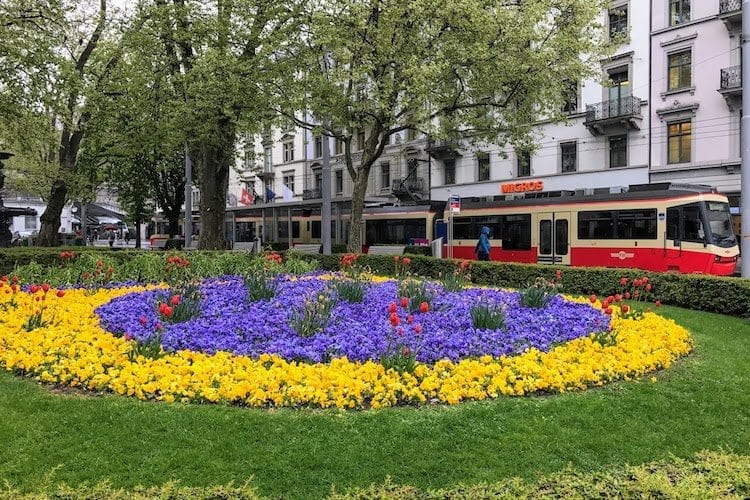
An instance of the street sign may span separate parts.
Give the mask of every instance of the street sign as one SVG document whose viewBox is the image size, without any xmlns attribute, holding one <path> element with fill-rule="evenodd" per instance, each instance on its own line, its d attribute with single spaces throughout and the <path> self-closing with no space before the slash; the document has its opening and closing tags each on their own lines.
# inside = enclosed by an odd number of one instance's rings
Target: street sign
<svg viewBox="0 0 750 500">
<path fill-rule="evenodd" d="M 449 206 L 450 212 L 455 213 L 459 213 L 460 211 L 460 197 L 457 195 L 450 195 L 449 200 Z"/>
</svg>

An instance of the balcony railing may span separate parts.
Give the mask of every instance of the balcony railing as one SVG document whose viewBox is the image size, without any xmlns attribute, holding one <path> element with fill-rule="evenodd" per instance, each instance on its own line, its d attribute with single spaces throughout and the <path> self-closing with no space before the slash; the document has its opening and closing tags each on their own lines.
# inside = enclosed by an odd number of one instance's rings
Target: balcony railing
<svg viewBox="0 0 750 500">
<path fill-rule="evenodd" d="M 425 185 L 426 187 L 425 179 L 421 177 L 410 177 L 402 179 L 395 179 L 392 183 L 392 191 L 394 195 L 408 192 L 421 194 L 425 192 Z"/>
<path fill-rule="evenodd" d="M 732 67 L 721 69 L 720 78 L 720 90 L 728 90 L 741 89 L 742 85 L 742 75 L 741 66 L 737 65 Z"/>
<path fill-rule="evenodd" d="M 586 106 L 586 121 L 587 123 L 618 118 L 637 117 L 641 117 L 641 99 L 633 96 L 629 96 L 623 98 L 606 101 Z"/>
<path fill-rule="evenodd" d="M 740 11 L 742 6 L 742 0 L 720 0 L 719 7 L 719 14 L 722 15 L 738 11 Z"/>
<path fill-rule="evenodd" d="M 322 198 L 322 190 L 319 188 L 314 188 L 312 189 L 305 189 L 303 190 L 303 194 L 302 196 L 303 200 L 315 199 L 319 199 Z"/>
</svg>

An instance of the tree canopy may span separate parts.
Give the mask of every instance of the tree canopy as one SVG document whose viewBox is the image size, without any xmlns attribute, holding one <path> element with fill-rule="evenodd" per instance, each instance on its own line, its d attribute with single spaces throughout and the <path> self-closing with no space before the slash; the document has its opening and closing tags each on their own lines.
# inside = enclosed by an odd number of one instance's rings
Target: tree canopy
<svg viewBox="0 0 750 500">
<path fill-rule="evenodd" d="M 566 81 L 577 82 L 594 75 L 605 48 L 596 20 L 604 4 L 599 0 L 417 0 L 406 2 L 395 0 L 327 0 L 314 5 L 309 18 L 309 29 L 301 34 L 296 92 L 279 86 L 279 96 L 291 99 L 276 109 L 303 126 L 343 141 L 346 166 L 354 182 L 349 251 L 361 249 L 360 228 L 365 191 L 371 167 L 382 153 L 391 136 L 407 128 L 420 130 L 437 139 L 461 136 L 468 140 L 533 149 L 532 127 L 539 119 L 562 120 L 561 108 L 569 90 Z M 353 140 L 361 131 L 366 135 L 359 162 L 354 162 Z"/>
</svg>

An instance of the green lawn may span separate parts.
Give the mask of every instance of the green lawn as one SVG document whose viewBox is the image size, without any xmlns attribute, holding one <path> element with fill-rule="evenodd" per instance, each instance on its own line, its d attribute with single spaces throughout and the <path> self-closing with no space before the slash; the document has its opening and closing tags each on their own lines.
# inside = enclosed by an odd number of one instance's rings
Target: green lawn
<svg viewBox="0 0 750 500">
<path fill-rule="evenodd" d="M 34 491 L 42 481 L 75 485 L 109 480 L 114 487 L 161 485 L 171 479 L 189 487 L 230 483 L 241 484 L 250 478 L 259 494 L 285 498 L 326 496 L 334 485 L 337 491 L 383 482 L 387 475 L 396 483 L 410 484 L 423 489 L 449 487 L 458 483 L 494 482 L 514 475 L 529 479 L 568 467 L 588 471 L 678 457 L 691 458 L 700 450 L 727 450 L 750 455 L 750 321 L 674 308 L 662 307 L 660 313 L 673 318 L 695 333 L 696 351 L 666 372 L 656 373 L 657 383 L 645 379 L 567 395 L 512 398 L 447 407 L 403 408 L 355 412 L 296 410 L 254 410 L 236 407 L 175 405 L 140 402 L 119 397 L 60 393 L 4 372 L 0 373 L 0 481 L 23 491 Z"/>
</svg>

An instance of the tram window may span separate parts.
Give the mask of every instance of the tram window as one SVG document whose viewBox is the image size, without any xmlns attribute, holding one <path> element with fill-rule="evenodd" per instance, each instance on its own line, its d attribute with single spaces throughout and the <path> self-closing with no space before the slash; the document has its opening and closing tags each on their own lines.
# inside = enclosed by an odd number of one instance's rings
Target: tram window
<svg viewBox="0 0 750 500">
<path fill-rule="evenodd" d="M 682 211 L 682 218 L 683 240 L 688 241 L 703 242 L 705 239 L 705 234 L 701 220 L 700 215 L 701 212 L 699 204 L 689 204 L 681 207 Z"/>
<path fill-rule="evenodd" d="M 498 238 L 502 236 L 502 231 L 501 216 L 486 216 L 484 217 L 476 217 L 474 221 L 474 234 L 473 238 L 478 238 L 482 227 L 486 226 L 490 228 L 490 239 Z"/>
<path fill-rule="evenodd" d="M 317 220 L 318 221 L 311 221 L 311 238 L 316 239 L 320 239 L 321 237 L 321 221 Z"/>
<path fill-rule="evenodd" d="M 453 223 L 453 239 L 474 239 L 478 238 L 478 233 L 475 232 L 473 226 L 473 222 L 471 217 L 455 217 Z"/>
<path fill-rule="evenodd" d="M 551 220 L 540 220 L 540 236 L 539 253 L 545 255 L 550 255 L 552 252 L 552 227 Z"/>
<path fill-rule="evenodd" d="M 615 229 L 613 211 L 585 211 L 578 214 L 578 239 L 615 239 Z"/>
<path fill-rule="evenodd" d="M 680 240 L 679 227 L 679 209 L 675 208 L 667 208 L 667 239 L 674 240 Z"/>
<path fill-rule="evenodd" d="M 506 250 L 527 250 L 531 248 L 531 217 L 528 213 L 523 215 L 514 215 L 504 216 L 501 218 L 502 238 L 502 248 Z"/>
<path fill-rule="evenodd" d="M 566 219 L 555 220 L 555 255 L 567 255 L 568 251 L 568 220 Z"/>
<path fill-rule="evenodd" d="M 621 210 L 617 212 L 617 237 L 621 239 L 657 239 L 657 224 L 656 209 L 643 209 L 641 210 Z"/>
</svg>

